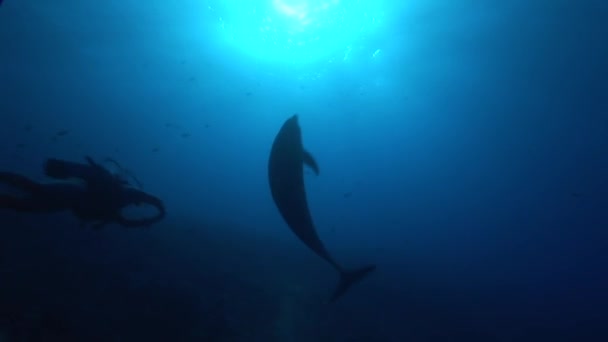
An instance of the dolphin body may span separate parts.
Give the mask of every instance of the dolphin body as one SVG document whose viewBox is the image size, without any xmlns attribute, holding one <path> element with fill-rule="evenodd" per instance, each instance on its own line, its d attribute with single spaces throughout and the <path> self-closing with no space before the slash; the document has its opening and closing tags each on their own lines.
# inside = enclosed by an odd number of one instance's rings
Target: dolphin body
<svg viewBox="0 0 608 342">
<path fill-rule="evenodd" d="M 301 132 L 296 113 L 285 122 L 275 138 L 272 147 L 268 164 L 268 173 L 270 188 L 274 202 L 286 223 L 298 238 L 315 253 L 337 270 L 340 276 L 340 281 L 330 300 L 331 303 L 343 295 L 352 285 L 360 280 L 376 268 L 375 264 L 354 270 L 346 270 L 335 261 L 324 246 L 317 233 L 308 207 L 305 189 L 303 164 L 308 166 L 318 175 L 320 170 L 312 155 L 303 148 Z"/>
</svg>

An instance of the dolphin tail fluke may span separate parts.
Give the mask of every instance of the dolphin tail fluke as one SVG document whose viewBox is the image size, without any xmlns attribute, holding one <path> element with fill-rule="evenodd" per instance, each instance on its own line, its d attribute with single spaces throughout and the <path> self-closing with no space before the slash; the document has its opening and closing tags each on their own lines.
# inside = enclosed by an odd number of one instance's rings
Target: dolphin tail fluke
<svg viewBox="0 0 608 342">
<path fill-rule="evenodd" d="M 350 271 L 344 271 L 340 273 L 340 279 L 339 283 L 330 300 L 330 302 L 334 302 L 347 292 L 350 287 L 354 284 L 358 282 L 374 270 L 375 270 L 376 266 L 374 265 L 371 265 L 358 269 Z"/>
</svg>

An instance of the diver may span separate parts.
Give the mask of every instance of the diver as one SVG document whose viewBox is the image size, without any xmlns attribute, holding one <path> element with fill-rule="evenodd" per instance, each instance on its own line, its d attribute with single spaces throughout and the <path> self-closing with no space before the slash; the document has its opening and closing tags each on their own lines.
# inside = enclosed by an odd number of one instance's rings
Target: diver
<svg viewBox="0 0 608 342">
<path fill-rule="evenodd" d="M 87 163 L 78 163 L 52 158 L 47 160 L 44 165 L 45 175 L 56 180 L 52 183 L 42 183 L 34 181 L 20 174 L 9 172 L 0 172 L 0 183 L 4 183 L 26 194 L 25 196 L 6 194 L 0 194 L 0 208 L 10 209 L 21 212 L 42 213 L 69 211 L 79 219 L 82 225 L 92 224 L 93 228 L 99 229 L 107 224 L 115 223 L 125 227 L 136 227 L 149 226 L 162 220 L 165 215 L 165 208 L 163 203 L 160 199 L 141 190 L 131 187 L 125 179 L 112 173 L 102 166 L 94 162 L 91 158 L 87 157 Z M 122 211 L 126 206 L 146 204 L 155 207 L 158 212 L 155 216 L 141 219 L 130 219 L 123 216 Z"/>
</svg>

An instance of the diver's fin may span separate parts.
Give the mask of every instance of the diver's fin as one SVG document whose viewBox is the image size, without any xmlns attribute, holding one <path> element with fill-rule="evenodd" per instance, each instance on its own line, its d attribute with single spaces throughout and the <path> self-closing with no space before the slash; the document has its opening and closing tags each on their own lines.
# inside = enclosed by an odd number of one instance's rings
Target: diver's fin
<svg viewBox="0 0 608 342">
<path fill-rule="evenodd" d="M 314 171 L 316 175 L 319 175 L 319 169 L 318 165 L 311 154 L 307 151 L 303 150 L 302 156 L 303 160 L 303 163 L 309 167 Z"/>
<path fill-rule="evenodd" d="M 344 294 L 352 285 L 356 283 L 362 279 L 377 267 L 374 265 L 370 265 L 365 267 L 351 271 L 344 271 L 340 273 L 340 278 L 339 283 L 330 300 L 330 303 L 334 302 Z"/>
</svg>

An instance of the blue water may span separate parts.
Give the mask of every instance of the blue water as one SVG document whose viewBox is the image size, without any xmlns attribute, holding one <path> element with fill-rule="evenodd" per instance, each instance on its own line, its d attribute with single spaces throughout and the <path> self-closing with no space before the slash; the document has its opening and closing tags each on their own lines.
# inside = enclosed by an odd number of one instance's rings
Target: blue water
<svg viewBox="0 0 608 342">
<path fill-rule="evenodd" d="M 100 231 L 82 228 L 69 214 L 30 215 L 0 210 L 0 341 L 358 341 L 608 341 L 608 63 L 608 7 L 604 1 L 533 0 L 489 1 L 383 1 L 382 24 L 356 39 L 332 44 L 335 49 L 312 60 L 284 60 L 248 51 L 220 34 L 217 10 L 225 1 L 161 1 L 5 0 L 0 7 L 0 168 L 43 180 L 41 165 L 48 156 L 78 161 L 88 154 L 97 159 L 114 158 L 136 175 L 146 191 L 161 197 L 167 206 L 167 219 L 147 229 L 127 230 L 111 225 Z M 270 197 L 266 167 L 272 141 L 284 121 L 294 113 L 299 113 L 305 147 L 314 155 L 322 171 L 318 177 L 306 171 L 307 196 L 319 234 L 337 260 L 351 268 L 375 262 L 379 269 L 330 306 L 326 302 L 338 279 L 334 271 L 297 240 L 282 220 Z"/>
</svg>

